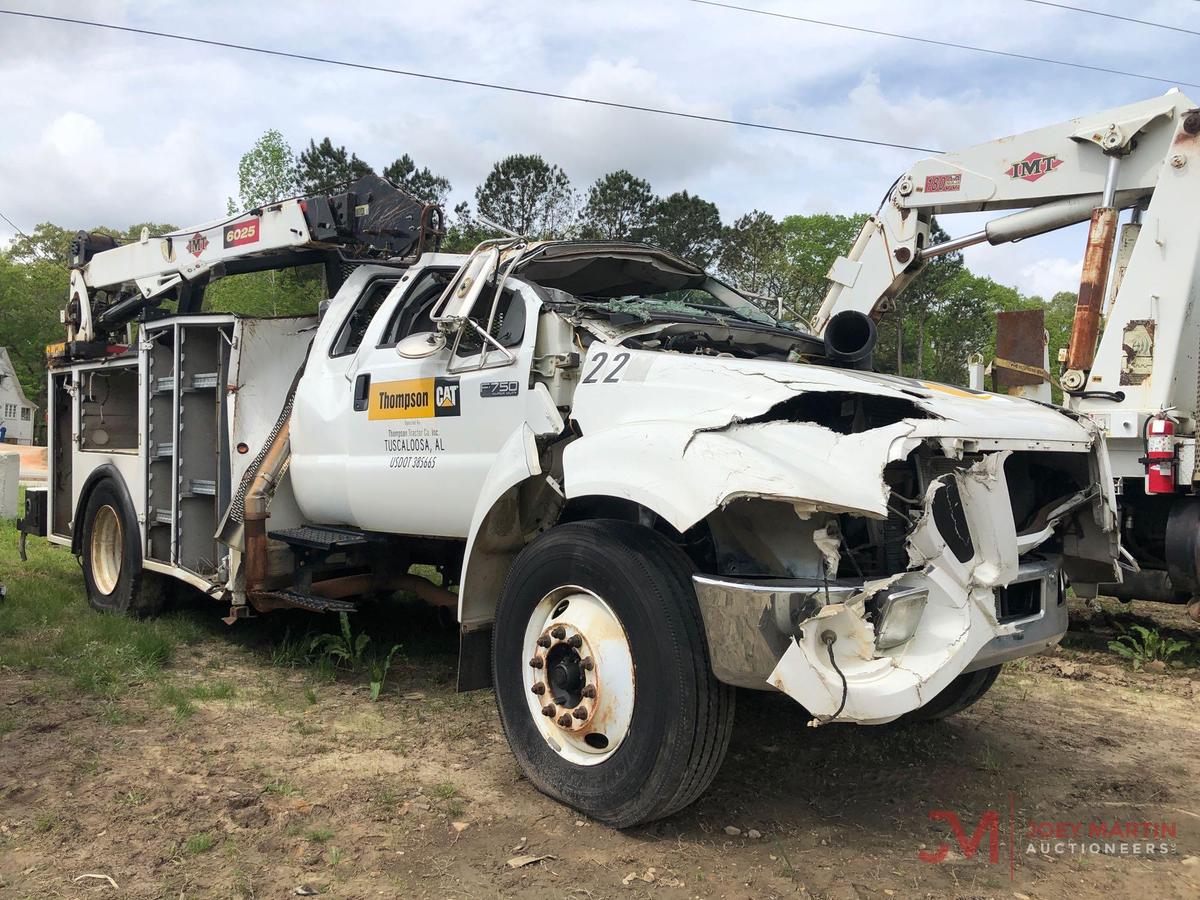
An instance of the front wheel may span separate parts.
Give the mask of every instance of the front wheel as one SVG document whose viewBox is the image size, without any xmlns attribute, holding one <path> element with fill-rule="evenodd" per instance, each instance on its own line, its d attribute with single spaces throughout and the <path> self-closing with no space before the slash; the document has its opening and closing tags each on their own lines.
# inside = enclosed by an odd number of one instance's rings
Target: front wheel
<svg viewBox="0 0 1200 900">
<path fill-rule="evenodd" d="M 902 723 L 936 721 L 957 713 L 974 704 L 992 687 L 1002 668 L 998 665 L 958 676 L 930 701 L 925 705 L 902 716 L 898 721 Z"/>
<path fill-rule="evenodd" d="M 734 690 L 712 676 L 702 623 L 691 580 L 693 568 L 686 555 L 657 532 L 628 522 L 604 520 L 561 525 L 535 540 L 517 557 L 499 600 L 494 633 L 493 672 L 498 708 L 505 733 L 524 775 L 542 792 L 612 826 L 627 827 L 670 815 L 696 800 L 714 778 L 728 745 L 734 710 Z"/>
<path fill-rule="evenodd" d="M 148 616 L 159 612 L 163 603 L 163 577 L 143 571 L 139 528 L 124 494 L 112 478 L 104 478 L 94 487 L 85 506 L 82 535 L 83 567 L 88 603 L 97 610 L 135 616 Z"/>
</svg>

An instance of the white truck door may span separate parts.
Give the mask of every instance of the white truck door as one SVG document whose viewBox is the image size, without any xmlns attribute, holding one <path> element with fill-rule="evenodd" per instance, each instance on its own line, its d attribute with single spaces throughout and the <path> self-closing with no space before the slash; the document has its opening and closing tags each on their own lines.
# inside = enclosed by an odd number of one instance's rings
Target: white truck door
<svg viewBox="0 0 1200 900">
<path fill-rule="evenodd" d="M 491 333 L 514 358 L 503 365 L 504 354 L 492 347 L 487 353 L 487 368 L 480 368 L 483 340 L 467 329 L 456 351 L 452 344 L 421 360 L 401 357 L 394 347 L 403 338 L 433 330 L 427 309 L 441 292 L 419 280 L 392 310 L 382 309 L 376 318 L 386 318 L 375 344 L 361 352 L 355 376 L 355 401 L 348 426 L 347 489 L 355 525 L 368 530 L 466 538 L 477 497 L 502 445 L 526 420 L 530 370 L 540 301 L 531 288 L 514 281 L 502 293 Z M 424 281 L 440 278 L 443 285 L 447 276 L 429 273 Z"/>
<path fill-rule="evenodd" d="M 291 478 L 298 503 L 307 520 L 324 524 L 347 524 L 353 519 L 346 487 L 347 429 L 351 411 L 353 367 L 373 319 L 395 289 L 402 276 L 394 270 L 364 266 L 350 276 L 330 305 L 316 333 L 294 398 L 290 436 L 292 457 Z"/>
</svg>

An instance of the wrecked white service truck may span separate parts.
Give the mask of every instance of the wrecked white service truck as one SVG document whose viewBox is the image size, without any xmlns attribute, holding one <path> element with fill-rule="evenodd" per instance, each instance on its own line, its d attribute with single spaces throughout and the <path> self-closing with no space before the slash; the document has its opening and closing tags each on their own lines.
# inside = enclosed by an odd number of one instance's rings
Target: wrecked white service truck
<svg viewBox="0 0 1200 900">
<path fill-rule="evenodd" d="M 119 246 L 82 234 L 75 249 L 65 343 L 51 349 L 49 495 L 32 494 L 23 527 L 81 555 L 89 599 L 99 610 L 152 612 L 164 576 L 184 580 L 223 604 L 230 621 L 283 606 L 347 612 L 366 594 L 403 588 L 456 608 L 461 627 L 460 688 L 494 686 L 502 725 L 522 770 L 540 790 L 611 825 L 626 826 L 670 814 L 698 798 L 718 770 L 731 732 L 736 687 L 785 692 L 821 723 L 877 723 L 948 715 L 980 698 L 1004 662 L 1054 645 L 1065 631 L 1064 576 L 1082 584 L 1113 580 L 1117 545 L 1105 448 L 1088 422 L 1028 401 L 871 373 L 874 324 L 856 311 L 837 316 L 821 339 L 761 312 L 746 297 L 675 255 L 641 244 L 491 240 L 466 257 L 436 252 L 437 214 L 378 179 L 364 179 L 344 195 L 287 201 L 206 226 Z M 262 320 L 202 311 L 205 285 L 225 274 L 323 262 L 332 297 L 319 316 Z M 441 585 L 410 573 L 416 563 L 438 567 Z"/>
</svg>

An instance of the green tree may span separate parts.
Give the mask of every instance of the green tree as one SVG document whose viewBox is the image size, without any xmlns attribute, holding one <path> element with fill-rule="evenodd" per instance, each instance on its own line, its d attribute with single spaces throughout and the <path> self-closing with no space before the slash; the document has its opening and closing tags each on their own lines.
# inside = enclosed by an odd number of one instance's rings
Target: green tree
<svg viewBox="0 0 1200 900">
<path fill-rule="evenodd" d="M 38 223 L 29 235 L 19 235 L 10 246 L 8 251 L 14 260 L 21 263 L 28 263 L 40 260 L 49 261 L 66 270 L 69 265 L 71 242 L 78 233 L 77 229 L 67 229 L 49 222 Z M 113 238 L 120 244 L 128 243 L 140 240 L 142 230 L 147 229 L 150 235 L 158 235 L 177 230 L 175 225 L 145 222 L 132 225 L 122 231 L 106 226 L 97 226 L 87 230 L 93 233 L 103 234 Z"/>
<path fill-rule="evenodd" d="M 636 177 L 626 170 L 622 169 L 601 176 L 590 186 L 580 217 L 580 236 L 589 239 L 640 241 L 644 239 L 650 225 L 656 199 L 648 181 Z"/>
<path fill-rule="evenodd" d="M 772 298 L 778 298 L 777 304 L 761 304 L 772 315 L 781 313 L 779 307 L 784 305 L 781 292 L 786 280 L 786 266 L 783 254 L 784 244 L 784 232 L 779 222 L 768 213 L 755 210 L 738 218 L 724 233 L 719 252 L 719 270 L 722 277 L 746 291 Z M 783 311 L 784 318 L 795 318 L 796 312 L 789 303 Z"/>
<path fill-rule="evenodd" d="M 299 192 L 295 156 L 290 146 L 278 130 L 268 129 L 241 158 L 238 167 L 238 198 L 228 198 L 227 211 L 229 215 L 294 196 Z"/>
<path fill-rule="evenodd" d="M 653 206 L 649 242 L 675 253 L 706 268 L 713 263 L 719 251 L 723 228 L 717 206 L 685 190 L 670 195 L 657 201 Z"/>
<path fill-rule="evenodd" d="M 416 164 L 408 154 L 404 154 L 389 165 L 383 170 L 383 177 L 422 200 L 426 202 L 444 206 L 451 190 L 451 183 L 447 178 L 435 174 L 427 166 L 417 170 Z"/>
<path fill-rule="evenodd" d="M 312 139 L 308 148 L 301 152 L 296 166 L 295 175 L 301 193 L 306 194 L 330 193 L 337 186 L 354 180 L 368 174 L 373 174 L 373 168 L 354 154 L 348 152 L 344 146 L 334 147 L 329 137 L 325 137 L 319 145 Z"/>
<path fill-rule="evenodd" d="M 46 377 L 44 349 L 46 345 L 63 339 L 63 328 L 59 322 L 59 313 L 67 302 L 68 272 L 65 265 L 47 257 L 20 260 L 9 250 L 0 253 L 0 345 L 8 348 L 17 376 L 27 397 L 44 411 L 46 405 Z M 40 439 L 43 417 L 36 416 L 35 435 Z"/>
<path fill-rule="evenodd" d="M 547 163 L 540 155 L 510 155 L 495 164 L 483 183 L 475 191 L 476 207 L 480 215 L 520 235 L 535 238 L 559 238 L 568 235 L 574 223 L 576 199 L 568 176 L 559 166 Z"/>
<path fill-rule="evenodd" d="M 793 311 L 798 318 L 809 320 L 819 308 L 828 289 L 827 273 L 835 258 L 848 252 L 866 219 L 865 215 L 851 216 L 816 214 L 787 216 L 779 223 L 782 245 L 779 264 L 779 286 L 772 291 L 784 300 L 785 308 Z"/>
<path fill-rule="evenodd" d="M 77 231 L 64 228 L 48 222 L 42 222 L 35 226 L 29 234 L 19 234 L 10 245 L 8 252 L 12 260 L 21 263 L 32 263 L 39 260 L 51 262 L 65 269 L 69 265 L 70 245 Z"/>
<path fill-rule="evenodd" d="M 961 305 L 966 295 L 951 292 L 951 285 L 965 269 L 960 251 L 935 257 L 925 265 L 917 276 L 896 301 L 886 318 L 894 331 L 893 340 L 880 342 L 885 346 L 890 343 L 894 356 L 896 374 L 907 374 L 918 378 L 925 377 L 925 359 L 928 342 L 926 330 L 931 318 L 946 314 L 970 315 L 965 308 L 958 313 L 947 307 L 956 301 Z M 948 240 L 949 236 L 934 222 L 930 228 L 929 243 L 936 244 Z M 877 352 L 877 360 L 883 355 Z"/>
<path fill-rule="evenodd" d="M 453 216 L 447 229 L 447 234 L 442 243 L 442 250 L 451 253 L 468 253 L 482 240 L 499 236 L 497 233 L 482 226 L 472 214 L 469 203 L 462 201 L 453 208 Z"/>
<path fill-rule="evenodd" d="M 327 296 L 319 268 L 315 267 L 299 268 L 241 274 L 219 279 L 208 286 L 205 293 L 205 306 L 208 311 L 236 313 L 241 315 L 262 317 L 316 314 L 320 301 Z"/>
</svg>

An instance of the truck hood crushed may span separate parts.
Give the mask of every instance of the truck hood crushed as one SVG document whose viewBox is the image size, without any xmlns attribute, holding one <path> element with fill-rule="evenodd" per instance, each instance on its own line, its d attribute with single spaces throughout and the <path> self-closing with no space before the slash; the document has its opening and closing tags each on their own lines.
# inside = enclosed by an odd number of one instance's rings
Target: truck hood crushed
<svg viewBox="0 0 1200 900">
<path fill-rule="evenodd" d="M 741 445 L 744 462 L 714 485 L 721 503 L 746 495 L 789 496 L 798 501 L 886 516 L 888 493 L 881 475 L 866 478 L 927 440 L 937 443 L 947 456 L 959 457 L 968 452 L 1006 448 L 1086 451 L 1096 442 L 1093 426 L 1033 402 L 933 383 L 824 366 L 607 349 L 608 356 L 628 356 L 622 371 L 588 382 L 589 371 L 606 372 L 605 348 L 594 346 L 584 367 L 585 378 L 576 393 L 572 413 L 586 439 L 568 447 L 568 455 L 585 453 L 589 435 L 607 431 L 635 441 L 641 435 L 671 451 L 703 483 L 703 470 L 719 471 L 711 454 L 725 441 Z M 842 411 L 856 399 L 865 410 L 856 420 Z M 673 523 L 682 530 L 695 522 L 685 519 Z M 678 470 L 673 479 L 687 480 Z"/>
<path fill-rule="evenodd" d="M 808 560 L 769 574 L 826 587 L 732 588 L 727 582 L 698 586 L 715 667 L 725 680 L 750 686 L 765 682 L 795 698 L 821 721 L 876 723 L 892 720 L 925 704 L 959 675 L 1005 655 L 1027 635 L 1000 607 L 1004 590 L 1036 590 L 1041 606 L 1036 621 L 1066 620 L 1057 577 L 1059 564 L 1083 578 L 1111 578 L 1117 549 L 1113 499 L 1104 451 L 1091 424 L 1033 402 L 934 383 L 827 366 L 626 349 L 596 341 L 589 349 L 571 412 L 582 436 L 566 447 L 563 461 L 567 497 L 595 495 L 652 497 L 654 510 L 684 534 L 714 510 L 738 509 L 738 504 L 768 501 L 789 505 L 809 547 Z M 843 536 L 846 519 L 899 522 L 903 528 L 901 561 L 886 572 L 847 573 L 847 561 L 859 565 Z M 896 648 L 878 649 L 879 597 L 918 593 L 924 605 L 918 629 Z M 788 601 L 794 618 L 767 656 L 722 644 L 722 636 L 762 629 L 721 627 L 730 609 L 740 609 L 743 621 L 774 621 Z M 899 490 L 895 472 L 921 470 L 915 486 Z M 831 667 L 826 635 L 836 635 L 837 668 Z M 771 660 L 770 667 L 744 668 L 751 655 Z M 1056 643 L 1063 629 L 1056 627 L 1039 646 Z M 802 596 L 805 613 L 796 619 L 796 597 Z"/>
</svg>

